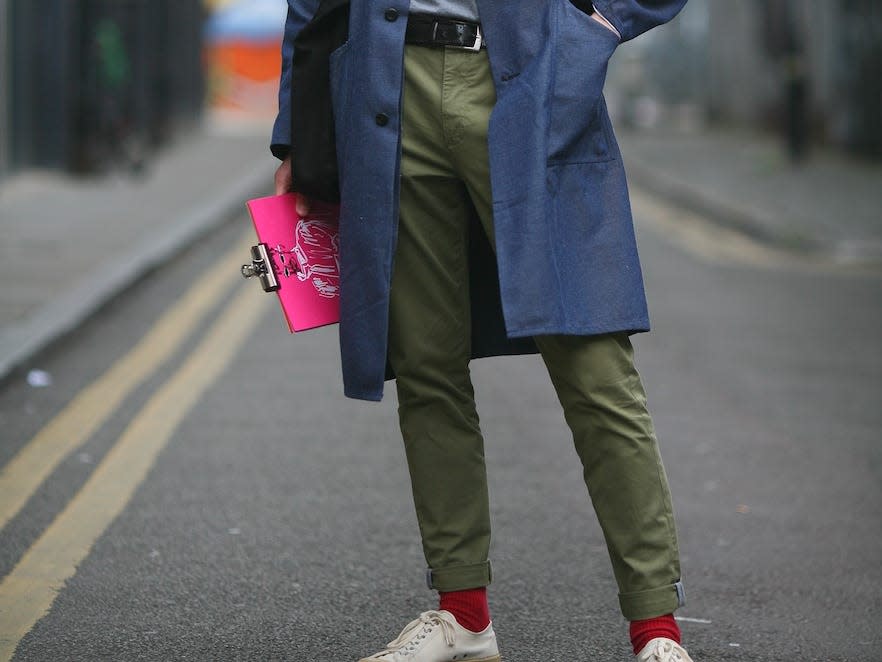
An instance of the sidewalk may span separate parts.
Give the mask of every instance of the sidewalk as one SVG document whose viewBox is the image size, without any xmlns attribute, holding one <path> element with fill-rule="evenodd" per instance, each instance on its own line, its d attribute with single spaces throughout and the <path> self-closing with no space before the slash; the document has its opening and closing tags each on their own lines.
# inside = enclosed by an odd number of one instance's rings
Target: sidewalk
<svg viewBox="0 0 882 662">
<path fill-rule="evenodd" d="M 245 214 L 245 199 L 270 193 L 276 160 L 268 153 L 268 124 L 264 127 L 207 126 L 181 138 L 152 157 L 143 176 L 136 178 L 124 173 L 88 178 L 74 178 L 54 173 L 31 172 L 15 175 L 0 184 L 0 283 L 0 381 L 48 345 L 70 332 L 112 298 L 234 214 Z"/>
<path fill-rule="evenodd" d="M 782 145 L 771 138 L 749 133 L 719 132 L 622 132 L 618 136 L 630 181 L 635 185 L 665 197 L 716 222 L 741 231 L 779 248 L 813 252 L 843 263 L 882 264 L 882 164 L 861 161 L 817 148 L 803 165 L 793 165 L 788 161 Z"/>
</svg>

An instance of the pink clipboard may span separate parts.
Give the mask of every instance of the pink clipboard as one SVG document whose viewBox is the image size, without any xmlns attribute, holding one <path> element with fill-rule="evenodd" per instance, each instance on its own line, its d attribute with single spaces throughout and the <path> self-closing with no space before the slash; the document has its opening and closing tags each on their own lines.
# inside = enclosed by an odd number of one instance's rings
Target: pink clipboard
<svg viewBox="0 0 882 662">
<path fill-rule="evenodd" d="M 298 214 L 295 207 L 297 196 L 294 192 L 282 195 L 258 198 L 245 202 L 255 227 L 259 243 L 251 248 L 252 264 L 241 267 L 244 277 L 259 277 L 264 290 L 276 292 L 290 331 L 294 333 L 339 322 L 339 298 L 340 286 L 338 222 L 339 206 L 312 202 L 310 213 L 303 217 Z"/>
</svg>

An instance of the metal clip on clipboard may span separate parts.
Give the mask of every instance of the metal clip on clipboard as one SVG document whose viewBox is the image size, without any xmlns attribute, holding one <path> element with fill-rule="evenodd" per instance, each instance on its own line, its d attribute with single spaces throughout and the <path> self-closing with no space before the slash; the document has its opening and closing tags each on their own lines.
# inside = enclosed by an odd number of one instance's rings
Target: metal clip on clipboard
<svg viewBox="0 0 882 662">
<path fill-rule="evenodd" d="M 265 292 L 272 292 L 280 290 L 280 285 L 277 277 L 273 269 L 268 247 L 266 243 L 260 243 L 251 247 L 251 263 L 242 265 L 241 270 L 243 277 L 247 279 L 254 277 L 259 278 L 262 287 Z"/>
</svg>

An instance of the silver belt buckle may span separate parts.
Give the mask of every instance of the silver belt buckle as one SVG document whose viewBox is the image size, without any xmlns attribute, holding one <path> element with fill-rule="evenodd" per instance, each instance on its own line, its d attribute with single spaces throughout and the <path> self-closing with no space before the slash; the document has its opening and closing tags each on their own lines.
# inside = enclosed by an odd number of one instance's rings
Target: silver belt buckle
<svg viewBox="0 0 882 662">
<path fill-rule="evenodd" d="M 471 51 L 476 52 L 480 50 L 483 44 L 483 38 L 481 28 L 479 24 L 476 27 L 476 35 L 474 44 L 471 46 L 453 46 L 453 48 Z"/>
</svg>

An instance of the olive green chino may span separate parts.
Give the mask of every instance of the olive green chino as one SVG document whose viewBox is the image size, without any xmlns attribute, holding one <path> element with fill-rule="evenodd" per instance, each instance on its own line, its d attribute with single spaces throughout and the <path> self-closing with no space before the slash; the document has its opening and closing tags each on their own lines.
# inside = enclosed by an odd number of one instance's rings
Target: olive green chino
<svg viewBox="0 0 882 662">
<path fill-rule="evenodd" d="M 471 325 L 468 268 L 468 237 L 470 220 L 476 213 L 492 244 L 493 225 L 487 142 L 488 120 L 496 98 L 486 52 L 406 46 L 399 223 L 390 299 L 389 360 L 396 374 L 400 422 L 411 478 L 416 512 L 433 589 L 448 591 L 489 585 L 490 514 L 483 444 L 469 371 Z M 672 613 L 682 602 L 678 550 L 669 489 L 629 339 L 625 333 L 597 336 L 543 336 L 535 338 L 573 435 L 591 500 L 604 534 L 618 586 L 621 610 L 629 621 Z"/>
</svg>

